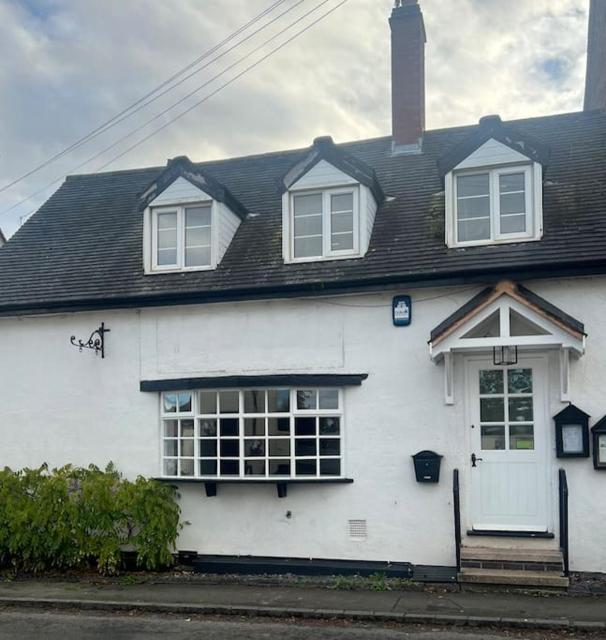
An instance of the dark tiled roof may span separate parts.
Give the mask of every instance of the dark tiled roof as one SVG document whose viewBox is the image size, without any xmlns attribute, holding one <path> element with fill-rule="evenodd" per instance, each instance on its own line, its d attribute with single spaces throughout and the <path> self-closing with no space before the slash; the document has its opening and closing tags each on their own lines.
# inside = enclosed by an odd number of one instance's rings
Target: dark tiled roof
<svg viewBox="0 0 606 640">
<path fill-rule="evenodd" d="M 479 129 L 475 126 L 430 131 L 425 134 L 423 154 L 391 156 L 391 137 L 338 145 L 348 154 L 374 169 L 386 198 L 378 210 L 369 249 L 365 258 L 300 264 L 284 264 L 282 257 L 280 179 L 310 151 L 297 150 L 199 164 L 200 169 L 226 187 L 251 214 L 241 225 L 219 267 L 210 271 L 144 276 L 142 254 L 142 216 L 138 205 L 143 192 L 165 167 L 70 177 L 0 252 L 0 311 L 116 304 L 174 302 L 221 297 L 245 297 L 280 292 L 365 286 L 388 282 L 491 281 L 491 274 L 519 278 L 520 274 L 559 273 L 573 266 L 595 272 L 606 267 L 606 112 L 596 111 L 515 121 L 515 129 L 548 145 L 552 155 L 545 171 L 544 202 L 544 238 L 537 242 L 449 249 L 444 244 L 444 199 L 437 161 Z"/>
<path fill-rule="evenodd" d="M 1 246 L 6 243 L 6 238 L 3 233 L 1 228 L 0 230 L 0 246 Z"/>
</svg>

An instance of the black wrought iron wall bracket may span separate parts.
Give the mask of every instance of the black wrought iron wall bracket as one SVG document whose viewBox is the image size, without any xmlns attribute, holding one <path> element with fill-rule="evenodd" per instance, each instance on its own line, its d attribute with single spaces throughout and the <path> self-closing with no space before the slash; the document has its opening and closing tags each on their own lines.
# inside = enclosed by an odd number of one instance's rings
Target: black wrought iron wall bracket
<svg viewBox="0 0 606 640">
<path fill-rule="evenodd" d="M 100 327 L 94 331 L 92 333 L 87 341 L 79 339 L 72 335 L 70 339 L 71 344 L 79 349 L 80 353 L 85 349 L 90 349 L 94 351 L 96 355 L 100 354 L 103 359 L 105 352 L 104 348 L 105 334 L 110 332 L 110 329 L 105 328 L 104 323 L 101 323 Z"/>
</svg>

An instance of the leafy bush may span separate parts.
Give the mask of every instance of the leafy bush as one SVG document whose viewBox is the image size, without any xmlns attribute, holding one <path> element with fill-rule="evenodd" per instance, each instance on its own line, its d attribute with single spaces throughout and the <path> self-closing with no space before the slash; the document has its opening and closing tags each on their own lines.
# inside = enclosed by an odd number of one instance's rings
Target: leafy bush
<svg viewBox="0 0 606 640">
<path fill-rule="evenodd" d="M 101 573 L 110 574 L 119 571 L 123 551 L 136 551 L 137 566 L 149 570 L 171 566 L 173 559 L 172 555 L 181 526 L 176 490 L 172 487 L 140 476 L 133 482 L 126 480 L 111 464 L 103 471 L 93 465 L 85 469 L 70 465 L 50 471 L 46 464 L 39 468 L 16 471 L 6 468 L 0 472 L 0 566 L 31 572 L 80 568 L 95 565 Z"/>
</svg>

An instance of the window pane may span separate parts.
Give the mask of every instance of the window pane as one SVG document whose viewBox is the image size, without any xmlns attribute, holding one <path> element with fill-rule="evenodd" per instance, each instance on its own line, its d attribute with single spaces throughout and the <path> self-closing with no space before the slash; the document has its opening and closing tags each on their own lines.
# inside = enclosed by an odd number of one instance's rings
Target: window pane
<svg viewBox="0 0 606 640">
<path fill-rule="evenodd" d="M 220 419 L 220 434 L 222 437 L 229 436 L 239 436 L 239 420 L 236 418 L 230 418 L 226 419 Z"/>
<path fill-rule="evenodd" d="M 271 476 L 284 475 L 290 475 L 290 460 L 269 460 L 269 473 Z"/>
<path fill-rule="evenodd" d="M 337 438 L 321 438 L 320 441 L 319 450 L 320 456 L 336 456 L 340 455 L 340 440 Z"/>
<path fill-rule="evenodd" d="M 225 439 L 220 441 L 220 453 L 221 457 L 238 457 L 240 454 L 240 444 L 239 440 L 230 440 Z"/>
<path fill-rule="evenodd" d="M 457 177 L 457 194 L 459 198 L 472 196 L 485 195 L 489 194 L 489 174 L 487 173 Z"/>
<path fill-rule="evenodd" d="M 196 227 L 194 228 L 186 229 L 186 247 L 203 247 L 210 246 L 211 242 L 211 238 L 210 227 Z"/>
<path fill-rule="evenodd" d="M 269 439 L 269 455 L 272 457 L 284 457 L 290 455 L 290 439 Z"/>
<path fill-rule="evenodd" d="M 217 457 L 217 441 L 213 439 L 214 440 L 200 440 L 200 457 Z"/>
<path fill-rule="evenodd" d="M 490 223 L 489 218 L 485 220 L 461 221 L 458 222 L 458 240 L 462 242 L 476 241 L 481 240 L 486 240 L 490 239 Z"/>
<path fill-rule="evenodd" d="M 200 463 L 200 474 L 203 476 L 211 476 L 217 474 L 217 462 L 210 460 L 201 460 Z"/>
<path fill-rule="evenodd" d="M 510 441 L 509 448 L 513 450 L 530 450 L 534 449 L 534 430 L 533 425 L 510 425 Z"/>
<path fill-rule="evenodd" d="M 500 422 L 504 421 L 504 398 L 480 398 L 480 406 L 481 422 Z"/>
<path fill-rule="evenodd" d="M 217 392 L 200 392 L 199 395 L 200 412 L 203 414 L 217 414 Z"/>
<path fill-rule="evenodd" d="M 177 212 L 158 213 L 157 220 L 157 244 L 158 248 L 157 255 L 157 261 L 158 265 L 172 265 L 176 264 L 177 258 Z"/>
<path fill-rule="evenodd" d="M 210 247 L 199 247 L 194 248 L 186 248 L 185 253 L 185 267 L 202 266 L 207 266 L 211 264 L 211 251 Z"/>
<path fill-rule="evenodd" d="M 181 420 L 181 437 L 194 437 L 194 420 Z"/>
<path fill-rule="evenodd" d="M 336 459 L 324 459 L 320 461 L 320 475 L 325 476 L 339 476 L 341 472 L 340 467 L 340 460 Z"/>
<path fill-rule="evenodd" d="M 289 389 L 273 389 L 267 391 L 268 412 L 290 412 L 290 393 Z"/>
<path fill-rule="evenodd" d="M 220 413 L 239 413 L 239 391 L 223 391 L 219 393 L 219 399 Z"/>
<path fill-rule="evenodd" d="M 164 435 L 168 437 L 178 437 L 178 420 L 165 420 L 164 423 Z"/>
<path fill-rule="evenodd" d="M 297 409 L 304 410 L 311 410 L 317 408 L 317 399 L 315 390 L 299 390 L 296 392 L 297 402 Z"/>
<path fill-rule="evenodd" d="M 217 421 L 213 419 L 204 419 L 200 421 L 199 429 L 201 437 L 216 437 L 217 433 Z"/>
<path fill-rule="evenodd" d="M 178 454 L 178 445 L 177 447 L 178 441 L 176 440 L 164 440 L 164 455 L 168 457 L 176 457 Z"/>
<path fill-rule="evenodd" d="M 180 455 L 186 457 L 194 457 L 194 439 L 182 439 L 181 442 L 181 450 Z"/>
<path fill-rule="evenodd" d="M 490 214 L 490 201 L 488 196 L 484 197 L 475 197 L 467 199 L 463 199 L 459 198 L 457 212 L 459 221 L 472 218 L 488 218 Z"/>
<path fill-rule="evenodd" d="M 211 223 L 211 206 L 203 206 L 201 207 L 192 207 L 186 209 L 186 229 L 189 229 L 197 227 L 210 227 Z"/>
<path fill-rule="evenodd" d="M 501 194 L 509 192 L 524 191 L 525 189 L 525 173 L 516 173 L 514 174 L 503 174 L 499 176 L 500 188 L 500 192 Z"/>
<path fill-rule="evenodd" d="M 338 389 L 319 389 L 319 409 L 328 410 L 334 410 L 338 409 L 339 394 Z"/>
<path fill-rule="evenodd" d="M 245 413 L 265 413 L 265 391 L 252 390 L 244 392 L 244 409 Z"/>
<path fill-rule="evenodd" d="M 532 397 L 525 398 L 509 398 L 509 418 L 510 422 L 531 422 L 533 419 L 533 404 Z"/>
<path fill-rule="evenodd" d="M 177 253 L 176 249 L 158 249 L 157 264 L 160 266 L 165 266 L 176 265 L 177 261 Z"/>
<path fill-rule="evenodd" d="M 245 432 L 245 436 L 261 436 L 265 435 L 265 418 L 245 418 L 244 423 Z"/>
<path fill-rule="evenodd" d="M 315 456 L 317 452 L 316 443 L 316 439 L 297 439 L 295 442 L 295 456 Z"/>
<path fill-rule="evenodd" d="M 192 408 L 192 393 L 182 393 L 178 395 L 179 408 L 179 412 L 191 412 Z"/>
<path fill-rule="evenodd" d="M 314 257 L 322 255 L 322 236 L 315 237 L 295 239 L 295 248 L 294 252 L 295 258 L 304 257 Z"/>
<path fill-rule="evenodd" d="M 251 440 L 245 440 L 244 447 L 244 455 L 247 457 L 263 457 L 265 454 L 265 441 L 260 439 L 253 439 Z"/>
<path fill-rule="evenodd" d="M 296 462 L 296 475 L 316 475 L 316 460 L 300 460 Z"/>
<path fill-rule="evenodd" d="M 501 194 L 500 201 L 500 211 L 501 215 L 508 214 L 516 214 L 525 213 L 526 208 L 525 203 L 525 193 L 512 193 L 510 194 Z"/>
<path fill-rule="evenodd" d="M 158 249 L 163 250 L 172 249 L 176 249 L 176 231 L 168 230 L 158 230 Z"/>
<path fill-rule="evenodd" d="M 353 209 L 353 193 L 344 193 L 342 194 L 337 194 L 331 195 L 331 212 L 334 214 L 340 212 L 351 212 Z"/>
<path fill-rule="evenodd" d="M 290 434 L 290 418 L 268 418 L 268 434 L 271 436 L 285 436 Z"/>
<path fill-rule="evenodd" d="M 265 461 L 261 460 L 246 460 L 245 463 L 245 475 L 258 476 L 265 476 Z"/>
<path fill-rule="evenodd" d="M 481 446 L 482 450 L 505 450 L 505 425 L 497 426 L 490 426 L 482 425 L 481 430 Z"/>
<path fill-rule="evenodd" d="M 175 458 L 170 460 L 164 460 L 164 475 L 169 476 L 176 476 L 178 468 L 178 462 Z"/>
<path fill-rule="evenodd" d="M 319 422 L 319 429 L 320 435 L 338 435 L 340 431 L 340 419 L 337 417 L 320 417 Z"/>
<path fill-rule="evenodd" d="M 295 217 L 312 214 L 322 214 L 322 194 L 309 194 L 307 195 L 298 195 L 294 196 L 294 213 Z"/>
<path fill-rule="evenodd" d="M 331 251 L 338 251 L 353 250 L 353 233 L 340 233 L 338 234 L 332 234 L 331 239 Z"/>
<path fill-rule="evenodd" d="M 519 215 L 501 216 L 500 229 L 501 233 L 526 233 L 526 214 Z"/>
<path fill-rule="evenodd" d="M 177 410 L 177 394 L 163 394 L 163 407 L 165 413 L 175 413 Z"/>
<path fill-rule="evenodd" d="M 349 212 L 347 213 L 333 213 L 331 219 L 331 231 L 334 233 L 341 232 L 353 233 L 353 212 Z"/>
<path fill-rule="evenodd" d="M 510 369 L 508 372 L 508 387 L 509 393 L 532 393 L 533 388 L 532 379 L 532 369 Z"/>
<path fill-rule="evenodd" d="M 180 460 L 180 475 L 185 476 L 194 476 L 194 460 Z"/>
<path fill-rule="evenodd" d="M 296 417 L 295 420 L 295 435 L 299 436 L 304 435 L 316 435 L 316 417 Z"/>
<path fill-rule="evenodd" d="M 322 232 L 322 215 L 313 215 L 315 216 L 310 216 L 295 218 L 294 223 L 294 235 L 297 239 L 302 236 L 321 236 Z"/>
<path fill-rule="evenodd" d="M 220 474 L 225 476 L 230 475 L 235 475 L 235 476 L 239 475 L 239 461 L 222 460 L 220 463 Z"/>
<path fill-rule="evenodd" d="M 504 392 L 503 379 L 503 370 L 482 370 L 479 372 L 480 380 L 480 394 L 501 394 Z"/>
</svg>

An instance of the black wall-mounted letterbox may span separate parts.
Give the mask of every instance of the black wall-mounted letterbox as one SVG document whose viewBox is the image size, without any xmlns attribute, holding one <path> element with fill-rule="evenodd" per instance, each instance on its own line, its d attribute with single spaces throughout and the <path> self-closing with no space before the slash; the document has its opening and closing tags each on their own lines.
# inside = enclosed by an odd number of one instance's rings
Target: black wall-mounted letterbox
<svg viewBox="0 0 606 640">
<path fill-rule="evenodd" d="M 416 478 L 417 482 L 426 483 L 439 483 L 441 460 L 443 456 L 431 451 L 422 451 L 412 456 L 414 463 Z"/>
</svg>

